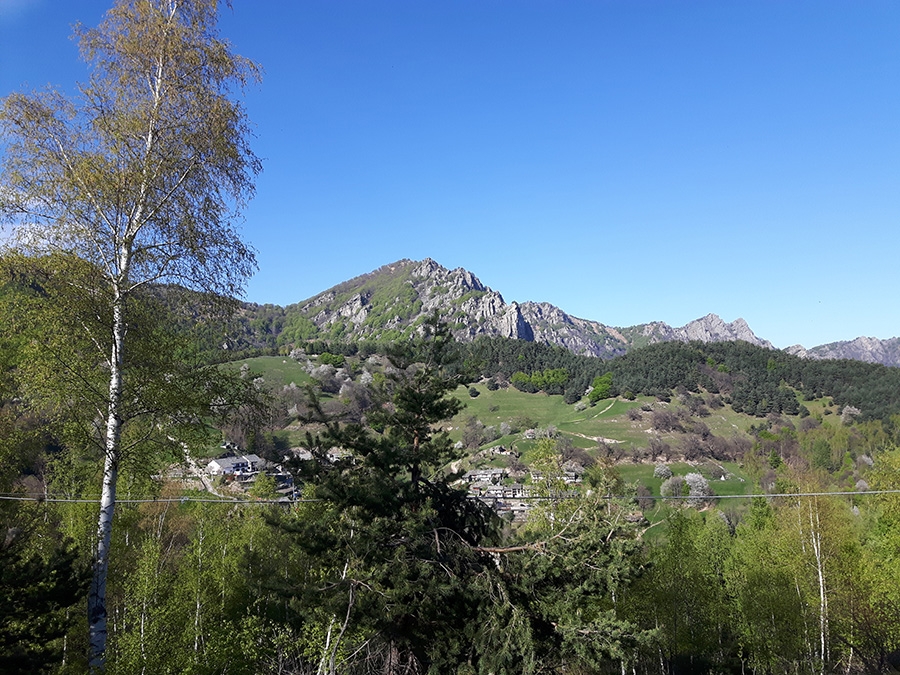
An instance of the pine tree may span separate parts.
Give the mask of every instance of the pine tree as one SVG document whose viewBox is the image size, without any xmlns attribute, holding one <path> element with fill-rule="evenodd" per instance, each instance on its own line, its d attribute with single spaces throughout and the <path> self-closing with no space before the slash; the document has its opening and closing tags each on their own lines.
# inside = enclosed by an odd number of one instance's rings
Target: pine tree
<svg viewBox="0 0 900 675">
<path fill-rule="evenodd" d="M 471 658 L 472 635 L 483 599 L 476 582 L 494 566 L 488 554 L 479 548 L 492 534 L 493 516 L 482 504 L 467 498 L 465 491 L 454 487 L 444 467 L 457 456 L 447 434 L 435 427 L 458 412 L 462 404 L 449 394 L 465 379 L 454 370 L 451 339 L 446 329 L 435 322 L 426 324 L 423 338 L 392 352 L 393 373 L 380 392 L 380 404 L 368 412 L 364 424 L 341 424 L 326 420 L 327 431 L 312 443 L 314 458 L 299 468 L 296 479 L 306 485 L 304 495 L 320 501 L 306 505 L 295 518 L 279 522 L 294 533 L 296 541 L 315 561 L 312 587 L 307 580 L 296 580 L 285 591 L 296 597 L 304 619 L 316 613 L 323 638 L 320 646 L 322 672 L 337 673 L 342 647 L 350 638 L 370 646 L 385 673 L 406 672 L 404 668 L 436 669 L 441 672 Z M 326 454 L 335 448 L 348 454 L 336 460 Z"/>
</svg>

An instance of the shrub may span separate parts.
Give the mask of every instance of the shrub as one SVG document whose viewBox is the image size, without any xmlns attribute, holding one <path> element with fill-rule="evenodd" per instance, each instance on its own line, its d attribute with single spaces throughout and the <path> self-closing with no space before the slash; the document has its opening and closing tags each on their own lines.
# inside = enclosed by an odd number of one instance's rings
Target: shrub
<svg viewBox="0 0 900 675">
<path fill-rule="evenodd" d="M 532 428 L 535 426 L 535 422 L 528 416 L 517 416 L 509 420 L 510 433 L 517 433 L 524 430 Z"/>
<path fill-rule="evenodd" d="M 681 496 L 684 494 L 685 484 L 685 480 L 680 476 L 671 476 L 662 483 L 660 487 L 660 494 L 664 497 L 670 497 Z"/>
<path fill-rule="evenodd" d="M 654 504 L 650 490 L 643 485 L 638 485 L 636 492 L 637 502 L 638 506 L 642 511 L 646 511 L 652 508 Z"/>
<path fill-rule="evenodd" d="M 537 437 L 539 438 L 556 439 L 559 435 L 559 431 L 555 425 L 550 424 L 546 427 L 540 428 L 537 431 Z"/>
<path fill-rule="evenodd" d="M 663 464 L 659 464 L 655 466 L 653 474 L 655 478 L 660 478 L 664 480 L 673 477 L 673 472 L 667 465 Z"/>
<path fill-rule="evenodd" d="M 671 449 L 669 445 L 657 437 L 654 437 L 650 439 L 649 447 L 652 458 L 663 456 L 668 457 Z"/>
<path fill-rule="evenodd" d="M 655 410 L 652 416 L 652 425 L 654 429 L 662 432 L 666 432 L 681 428 L 680 423 L 675 414 L 667 410 Z"/>
<path fill-rule="evenodd" d="M 322 364 L 332 365 L 338 368 L 344 366 L 345 359 L 343 355 L 339 354 L 333 354 L 328 352 L 324 352 L 319 355 L 319 362 Z"/>
<path fill-rule="evenodd" d="M 814 418 L 807 416 L 801 420 L 799 427 L 801 432 L 806 432 L 816 428 L 820 426 L 820 422 Z"/>
<path fill-rule="evenodd" d="M 858 417 L 861 413 L 860 409 L 849 405 L 846 405 L 842 410 L 841 414 L 841 418 L 842 424 L 847 425 L 851 424 L 853 422 L 854 418 Z"/>
<path fill-rule="evenodd" d="M 582 397 L 580 391 L 573 389 L 566 389 L 564 396 L 564 400 L 566 404 L 576 404 L 580 401 Z"/>
<path fill-rule="evenodd" d="M 700 506 L 708 497 L 712 495 L 712 491 L 707 480 L 699 473 L 691 472 L 684 477 L 684 481 L 688 488 L 688 493 L 691 498 L 687 501 L 693 506 Z"/>
<path fill-rule="evenodd" d="M 706 455 L 706 447 L 701 438 L 702 437 L 692 434 L 683 438 L 681 445 L 684 458 L 689 461 L 695 461 L 700 459 Z"/>
</svg>

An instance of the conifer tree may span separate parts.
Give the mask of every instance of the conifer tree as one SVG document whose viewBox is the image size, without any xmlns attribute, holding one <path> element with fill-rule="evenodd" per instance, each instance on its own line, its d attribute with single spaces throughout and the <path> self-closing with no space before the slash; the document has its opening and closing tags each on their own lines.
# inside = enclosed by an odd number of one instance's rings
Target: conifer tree
<svg viewBox="0 0 900 675">
<path fill-rule="evenodd" d="M 479 548 L 491 536 L 493 516 L 481 503 L 468 499 L 464 490 L 454 487 L 444 467 L 457 456 L 447 434 L 435 427 L 458 412 L 462 404 L 449 394 L 465 379 L 453 369 L 452 340 L 445 328 L 432 321 L 418 342 L 395 349 L 391 357 L 393 372 L 380 392 L 380 404 L 367 413 L 365 423 L 341 424 L 325 420 L 328 430 L 318 439 L 310 439 L 314 457 L 300 466 L 296 478 L 307 485 L 305 495 L 320 501 L 307 506 L 298 517 L 280 523 L 296 534 L 296 541 L 316 562 L 314 589 L 299 580 L 284 591 L 297 597 L 299 608 L 319 607 L 324 638 L 321 672 L 337 673 L 341 645 L 350 635 L 374 648 L 383 673 L 416 672 L 408 667 L 443 672 L 471 658 L 472 633 L 482 599 L 476 587 L 478 579 L 488 573 L 493 564 L 488 554 Z M 326 453 L 335 449 L 348 453 L 337 461 Z"/>
</svg>

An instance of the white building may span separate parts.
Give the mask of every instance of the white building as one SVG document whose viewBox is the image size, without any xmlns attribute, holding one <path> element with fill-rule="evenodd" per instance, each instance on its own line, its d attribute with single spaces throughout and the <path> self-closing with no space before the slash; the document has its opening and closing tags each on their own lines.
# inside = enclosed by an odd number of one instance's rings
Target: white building
<svg viewBox="0 0 900 675">
<path fill-rule="evenodd" d="M 222 475 L 226 475 L 245 474 L 258 471 L 263 464 L 263 460 L 258 456 L 254 454 L 233 456 L 215 459 L 208 463 L 206 469 L 207 473 L 213 476 Z"/>
</svg>

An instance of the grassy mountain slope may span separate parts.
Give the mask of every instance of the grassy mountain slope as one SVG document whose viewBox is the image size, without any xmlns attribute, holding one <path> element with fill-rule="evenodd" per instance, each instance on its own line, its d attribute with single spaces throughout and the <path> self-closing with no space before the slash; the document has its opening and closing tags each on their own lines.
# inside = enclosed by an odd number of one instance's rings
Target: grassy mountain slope
<svg viewBox="0 0 900 675">
<path fill-rule="evenodd" d="M 598 463 L 611 463 L 625 480 L 648 497 L 659 495 L 663 480 L 655 471 L 663 463 L 679 476 L 699 472 L 707 478 L 715 494 L 750 494 L 777 489 L 771 471 L 781 463 L 818 472 L 837 489 L 855 489 L 882 443 L 898 434 L 900 401 L 885 397 L 879 404 L 883 420 L 853 407 L 847 400 L 871 401 L 900 374 L 897 369 L 851 361 L 806 361 L 781 352 L 739 343 L 667 343 L 654 345 L 610 361 L 576 356 L 559 348 L 493 338 L 506 348 L 491 353 L 498 360 L 479 361 L 481 380 L 455 392 L 466 408 L 443 426 L 460 448 L 462 459 L 452 467 L 459 471 L 488 467 L 506 469 L 506 482 L 530 482 L 529 468 L 541 439 L 551 439 L 568 465 L 587 471 Z M 276 396 L 285 391 L 286 405 L 297 405 L 297 390 L 289 384 L 318 380 L 326 391 L 325 404 L 336 414 L 364 415 L 366 402 L 362 384 L 376 378 L 388 362 L 369 351 L 337 360 L 331 355 L 300 354 L 298 363 L 288 357 L 262 357 L 234 363 L 259 372 Z M 567 404 L 565 396 L 538 391 L 526 392 L 508 384 L 500 362 L 511 361 L 522 368 L 582 365 L 613 373 L 610 397 L 593 400 L 586 394 Z M 287 413 L 280 428 L 272 430 L 285 447 L 304 444 L 305 427 Z M 623 391 L 624 384 L 643 381 L 653 392 Z M 648 500 L 646 509 L 660 509 Z"/>
<path fill-rule="evenodd" d="M 548 303 L 507 303 L 499 293 L 485 286 L 470 272 L 461 268 L 448 270 L 429 258 L 422 261 L 401 260 L 344 282 L 305 301 L 284 307 L 245 305 L 242 310 L 243 331 L 235 337 L 238 343 L 271 348 L 289 345 L 300 345 L 310 340 L 390 342 L 411 335 L 429 314 L 437 311 L 458 340 L 469 341 L 481 336 L 498 336 L 558 345 L 578 354 L 608 358 L 623 354 L 634 347 L 661 341 L 698 339 L 705 341 L 742 339 L 767 347 L 741 320 L 729 324 L 711 314 L 678 329 L 659 322 L 627 328 L 617 328 L 572 316 Z"/>
</svg>

